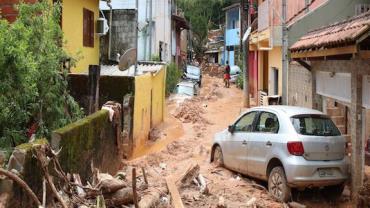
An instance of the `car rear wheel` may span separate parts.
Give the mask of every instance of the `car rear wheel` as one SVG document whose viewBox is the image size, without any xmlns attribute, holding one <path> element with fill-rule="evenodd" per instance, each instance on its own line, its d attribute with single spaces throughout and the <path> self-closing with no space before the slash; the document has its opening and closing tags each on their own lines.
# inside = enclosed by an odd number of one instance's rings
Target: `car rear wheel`
<svg viewBox="0 0 370 208">
<path fill-rule="evenodd" d="M 291 196 L 291 190 L 289 186 L 288 187 L 287 182 L 284 170 L 281 166 L 280 166 L 273 168 L 269 175 L 268 182 L 268 188 L 271 195 L 277 200 L 281 202 L 287 202 Z"/>
<path fill-rule="evenodd" d="M 219 166 L 223 166 L 224 165 L 223 160 L 223 156 L 222 151 L 220 147 L 221 146 L 216 146 L 213 153 L 213 163 Z"/>
<path fill-rule="evenodd" d="M 324 188 L 323 192 L 326 196 L 327 197 L 333 200 L 335 200 L 339 198 L 342 194 L 343 191 L 345 187 L 345 184 L 343 183 L 341 184 L 340 184 L 332 186 L 328 186 Z"/>
</svg>

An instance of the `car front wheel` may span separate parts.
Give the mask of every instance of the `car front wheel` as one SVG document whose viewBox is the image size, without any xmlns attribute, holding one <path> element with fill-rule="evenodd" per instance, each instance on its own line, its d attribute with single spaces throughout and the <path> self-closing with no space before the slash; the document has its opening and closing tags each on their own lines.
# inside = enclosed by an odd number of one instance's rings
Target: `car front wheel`
<svg viewBox="0 0 370 208">
<path fill-rule="evenodd" d="M 280 166 L 273 168 L 269 175 L 268 182 L 268 189 L 271 195 L 277 200 L 281 202 L 287 202 L 291 196 L 291 190 L 289 186 L 288 187 L 287 182 L 284 170 L 281 166 Z"/>
<path fill-rule="evenodd" d="M 222 167 L 224 165 L 223 160 L 223 156 L 222 151 L 220 147 L 221 146 L 216 146 L 213 153 L 213 163 L 217 165 Z"/>
</svg>

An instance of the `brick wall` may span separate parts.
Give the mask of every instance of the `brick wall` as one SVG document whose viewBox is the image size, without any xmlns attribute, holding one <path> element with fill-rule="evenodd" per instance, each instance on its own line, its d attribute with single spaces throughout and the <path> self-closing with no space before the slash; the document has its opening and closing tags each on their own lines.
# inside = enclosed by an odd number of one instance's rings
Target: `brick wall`
<svg viewBox="0 0 370 208">
<path fill-rule="evenodd" d="M 312 77 L 311 72 L 310 72 L 296 62 L 292 62 L 289 67 L 289 83 L 288 87 L 289 93 L 288 91 L 289 98 L 288 103 L 289 101 L 289 105 L 300 106 L 305 107 L 312 108 Z"/>
<path fill-rule="evenodd" d="M 14 22 L 15 21 L 18 14 L 18 12 L 15 7 L 20 1 L 18 0 L 0 0 L 0 12 L 1 18 L 5 18 L 6 19 L 10 22 Z M 28 3 L 34 3 L 38 0 L 23 0 L 23 2 Z"/>
</svg>

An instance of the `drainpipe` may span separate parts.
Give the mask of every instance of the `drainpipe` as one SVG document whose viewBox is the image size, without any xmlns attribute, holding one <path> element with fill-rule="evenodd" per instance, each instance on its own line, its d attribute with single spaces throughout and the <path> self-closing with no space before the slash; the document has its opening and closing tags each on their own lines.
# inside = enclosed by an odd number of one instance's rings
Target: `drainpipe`
<svg viewBox="0 0 370 208">
<path fill-rule="evenodd" d="M 149 60 L 151 60 L 152 56 L 151 58 L 152 54 L 152 35 L 153 37 L 152 32 L 152 20 L 153 16 L 152 18 L 153 1 L 151 0 L 150 0 L 149 9 L 149 24 L 148 28 L 149 32 Z"/>
<path fill-rule="evenodd" d="M 108 51 L 108 61 L 112 60 L 111 59 L 111 47 L 112 31 L 112 5 L 109 3 L 111 3 L 110 0 L 107 1 L 107 5 L 110 9 L 109 26 L 109 36 Z"/>
<path fill-rule="evenodd" d="M 244 74 L 243 79 L 244 77 L 243 86 L 243 92 L 244 90 L 243 97 L 243 105 L 245 108 L 249 108 L 250 106 L 249 87 L 249 39 L 251 31 L 251 27 L 248 27 L 248 28 L 244 35 L 243 36 L 242 40 L 243 54 L 243 70 Z"/>
</svg>

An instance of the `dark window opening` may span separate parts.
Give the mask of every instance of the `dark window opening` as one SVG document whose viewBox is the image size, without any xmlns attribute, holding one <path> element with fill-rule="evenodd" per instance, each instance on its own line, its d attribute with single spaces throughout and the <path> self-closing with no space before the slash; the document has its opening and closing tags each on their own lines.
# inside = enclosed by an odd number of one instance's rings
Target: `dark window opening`
<svg viewBox="0 0 370 208">
<path fill-rule="evenodd" d="M 84 8 L 83 11 L 83 46 L 88 47 L 94 47 L 94 12 Z"/>
</svg>

